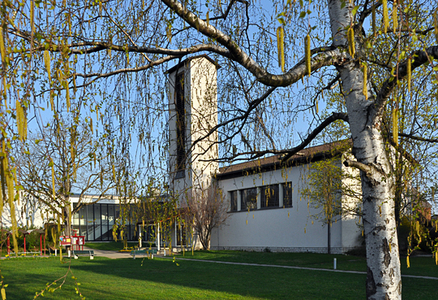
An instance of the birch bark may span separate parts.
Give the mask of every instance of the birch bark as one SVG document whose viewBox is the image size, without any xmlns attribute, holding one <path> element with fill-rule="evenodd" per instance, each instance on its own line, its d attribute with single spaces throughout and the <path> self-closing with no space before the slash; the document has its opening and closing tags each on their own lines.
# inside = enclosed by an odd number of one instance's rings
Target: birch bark
<svg viewBox="0 0 438 300">
<path fill-rule="evenodd" d="M 401 299 L 401 276 L 394 206 L 394 199 L 395 191 L 388 158 L 385 149 L 385 144 L 380 128 L 382 121 L 382 115 L 375 105 L 375 98 L 365 99 L 362 90 L 364 82 L 363 73 L 357 60 L 351 60 L 351 62 L 338 66 L 344 90 L 346 93 L 345 98 L 353 142 L 353 152 L 356 162 L 345 162 L 349 166 L 358 167 L 361 171 L 363 202 L 363 217 L 367 262 L 367 276 L 366 285 L 367 299 Z M 343 8 L 340 0 L 330 0 L 328 3 L 332 34 L 334 46 L 347 45 L 346 33 L 349 26 L 353 23 L 352 4 L 346 1 Z M 361 53 L 361 45 L 356 42 L 356 52 Z"/>
</svg>

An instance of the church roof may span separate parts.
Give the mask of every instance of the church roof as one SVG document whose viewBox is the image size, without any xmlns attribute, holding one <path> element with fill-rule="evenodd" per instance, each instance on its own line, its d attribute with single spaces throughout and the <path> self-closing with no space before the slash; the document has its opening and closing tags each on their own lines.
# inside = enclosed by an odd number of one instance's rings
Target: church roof
<svg viewBox="0 0 438 300">
<path fill-rule="evenodd" d="M 220 168 L 219 172 L 216 176 L 217 179 L 225 179 L 274 170 L 286 167 L 304 164 L 316 161 L 333 157 L 344 153 L 347 147 L 351 147 L 351 140 L 346 140 L 342 141 L 336 142 L 311 147 L 301 150 L 284 162 L 281 162 L 282 154 L 272 156 L 264 158 L 231 165 Z"/>
</svg>

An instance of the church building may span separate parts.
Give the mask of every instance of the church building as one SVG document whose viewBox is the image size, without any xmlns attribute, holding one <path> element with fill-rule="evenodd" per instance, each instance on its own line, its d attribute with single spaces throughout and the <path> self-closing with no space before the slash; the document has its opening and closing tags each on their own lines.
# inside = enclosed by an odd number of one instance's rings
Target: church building
<svg viewBox="0 0 438 300">
<path fill-rule="evenodd" d="M 318 213 L 301 195 L 301 190 L 306 184 L 308 171 L 314 162 L 335 157 L 340 157 L 334 162 L 345 169 L 341 162 L 343 156 L 347 155 L 336 150 L 337 143 L 323 145 L 304 149 L 282 163 L 279 155 L 219 168 L 217 161 L 218 156 L 217 131 L 210 132 L 218 123 L 217 110 L 217 71 L 219 66 L 207 56 L 198 56 L 184 61 L 168 70 L 169 126 L 170 143 L 169 178 L 170 191 L 179 198 L 179 202 L 182 207 L 189 197 L 206 189 L 213 184 L 217 185 L 227 214 L 225 222 L 212 231 L 209 249 L 226 249 L 256 251 L 325 252 L 330 248 L 331 253 L 343 253 L 361 245 L 361 231 L 358 215 L 344 216 L 329 226 L 310 217 Z M 342 207 L 349 210 L 358 205 L 358 201 L 339 194 Z"/>
</svg>

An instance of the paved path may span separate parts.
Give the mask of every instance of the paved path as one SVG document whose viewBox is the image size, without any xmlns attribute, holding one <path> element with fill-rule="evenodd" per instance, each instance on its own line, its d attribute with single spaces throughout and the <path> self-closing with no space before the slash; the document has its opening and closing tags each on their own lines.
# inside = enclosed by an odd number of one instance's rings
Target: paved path
<svg viewBox="0 0 438 300">
<path fill-rule="evenodd" d="M 109 250 L 100 250 L 89 248 L 85 246 L 82 248 L 85 250 L 94 250 L 94 252 L 95 256 L 111 258 L 111 259 L 126 258 L 132 258 L 132 257 L 129 252 L 107 251 Z"/>
<path fill-rule="evenodd" d="M 236 265 L 277 268 L 296 269 L 302 270 L 321 271 L 340 273 L 359 274 L 366 275 L 366 272 L 345 270 L 339 270 L 318 268 L 304 267 L 293 266 L 275 265 L 265 264 L 232 262 L 222 261 L 205 260 L 197 259 L 183 258 L 179 256 L 175 256 L 177 260 L 181 260 L 201 262 L 223 264 Z M 127 253 L 123 253 L 115 251 L 99 250 L 94 249 L 95 255 L 109 258 L 113 259 L 122 258 L 132 258 L 129 252 Z M 402 275 L 402 277 L 409 278 L 425 279 L 434 280 L 438 280 L 438 277 L 423 276 L 411 275 Z M 168 256 L 156 255 L 156 257 L 173 259 L 173 256 Z M 84 247 L 84 250 L 93 250 L 90 248 Z"/>
<path fill-rule="evenodd" d="M 343 270 L 326 269 L 320 268 L 301 267 L 295 266 L 273 265 L 267 264 L 245 263 L 233 262 L 219 261 L 207 260 L 193 259 L 177 257 L 177 260 L 182 260 L 202 262 L 216 263 L 220 264 L 241 265 L 249 266 L 266 267 L 282 268 L 291 269 L 309 270 L 316 271 L 323 271 L 340 273 L 344 273 L 357 274 L 366 275 L 366 272 Z M 438 277 L 421 276 L 411 275 L 402 275 L 402 277 L 409 278 L 427 279 L 434 280 L 438 280 Z M 167 257 L 170 258 L 172 257 Z"/>
</svg>

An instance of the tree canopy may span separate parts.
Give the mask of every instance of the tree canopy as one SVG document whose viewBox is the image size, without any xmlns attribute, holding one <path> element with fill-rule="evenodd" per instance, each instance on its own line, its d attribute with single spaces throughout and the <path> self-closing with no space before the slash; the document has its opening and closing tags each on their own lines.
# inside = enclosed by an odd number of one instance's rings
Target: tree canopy
<svg viewBox="0 0 438 300">
<path fill-rule="evenodd" d="M 0 47 L 2 63 L 1 108 L 3 187 L 8 186 L 11 201 L 15 175 L 12 148 L 25 141 L 27 127 L 43 125 L 45 114 L 76 114 L 76 119 L 89 117 L 98 133 L 106 139 L 108 155 L 122 163 L 118 175 L 122 179 L 139 173 L 142 177 L 163 175 L 166 169 L 167 134 L 166 129 L 167 103 L 165 87 L 165 70 L 187 57 L 206 53 L 222 66 L 218 79 L 220 124 L 211 130 L 219 133 L 221 161 L 255 158 L 271 153 L 283 153 L 286 159 L 310 143 L 318 134 L 335 121 L 347 122 L 353 143 L 354 159 L 346 160 L 344 165 L 357 168 L 361 171 L 363 197 L 364 229 L 368 258 L 367 295 L 369 299 L 400 298 L 401 283 L 394 211 L 396 186 L 392 176 L 394 169 L 386 150 L 388 142 L 411 152 L 417 160 L 429 167 L 436 165 L 436 120 L 438 37 L 437 3 L 433 1 L 390 1 L 352 0 L 251 2 L 244 0 L 216 1 L 200 1 L 154 0 L 137 2 L 117 0 L 75 2 L 71 1 L 1 1 Z M 296 125 L 303 120 L 309 123 L 309 128 L 297 132 Z M 425 167 L 423 179 L 434 179 L 434 172 Z M 424 187 L 433 185 L 423 180 L 420 184 Z"/>
</svg>

